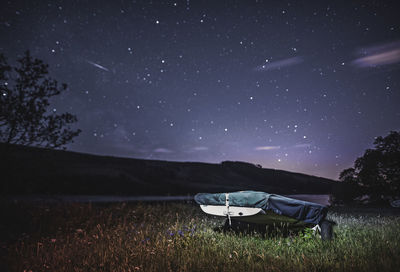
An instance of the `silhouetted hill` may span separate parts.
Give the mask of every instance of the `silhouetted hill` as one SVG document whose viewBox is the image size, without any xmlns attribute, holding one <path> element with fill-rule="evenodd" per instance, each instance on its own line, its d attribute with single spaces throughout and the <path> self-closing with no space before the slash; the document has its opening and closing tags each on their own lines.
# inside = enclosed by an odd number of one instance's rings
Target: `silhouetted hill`
<svg viewBox="0 0 400 272">
<path fill-rule="evenodd" d="M 193 194 L 199 192 L 213 192 L 247 190 L 257 190 L 280 194 L 328 194 L 334 191 L 338 183 L 328 179 L 280 170 L 264 169 L 250 163 L 226 161 L 219 164 L 188 162 L 176 162 L 100 156 L 66 151 L 0 144 L 2 154 L 1 175 L 1 194 L 107 194 L 130 195 L 168 195 Z"/>
</svg>

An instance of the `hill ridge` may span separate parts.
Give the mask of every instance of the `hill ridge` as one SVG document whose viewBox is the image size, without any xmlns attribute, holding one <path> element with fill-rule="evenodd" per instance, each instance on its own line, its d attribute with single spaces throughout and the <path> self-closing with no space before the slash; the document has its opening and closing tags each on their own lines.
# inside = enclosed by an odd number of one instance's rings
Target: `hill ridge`
<svg viewBox="0 0 400 272">
<path fill-rule="evenodd" d="M 246 190 L 257 190 L 280 194 L 301 194 L 305 193 L 316 194 L 328 194 L 333 192 L 338 183 L 330 179 L 276 169 L 262 168 L 258 165 L 239 161 L 225 161 L 218 164 L 201 162 L 181 162 L 118 157 L 83 153 L 72 151 L 46 149 L 42 148 L 0 144 L 5 163 L 1 166 L 5 181 L 1 184 L 3 194 L 32 194 L 99 194 L 134 195 L 172 195 L 193 194 L 199 192 L 212 192 Z"/>
</svg>

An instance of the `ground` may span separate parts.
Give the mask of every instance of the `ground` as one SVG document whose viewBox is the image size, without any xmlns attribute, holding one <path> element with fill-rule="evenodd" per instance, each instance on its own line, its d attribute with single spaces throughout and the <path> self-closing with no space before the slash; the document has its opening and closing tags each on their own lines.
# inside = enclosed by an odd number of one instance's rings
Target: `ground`
<svg viewBox="0 0 400 272">
<path fill-rule="evenodd" d="M 1 271 L 8 271 L 396 271 L 400 265 L 400 219 L 399 214 L 378 209 L 354 209 L 344 208 L 331 210 L 328 217 L 338 223 L 334 228 L 335 238 L 331 241 L 323 241 L 308 228 L 297 232 L 288 230 L 280 226 L 270 227 L 266 233 L 227 232 L 219 231 L 225 219 L 205 215 L 195 203 L 162 203 L 154 204 L 132 203 L 113 204 L 29 203 L 20 202 L 14 203 L 3 201 L 1 207 Z"/>
</svg>

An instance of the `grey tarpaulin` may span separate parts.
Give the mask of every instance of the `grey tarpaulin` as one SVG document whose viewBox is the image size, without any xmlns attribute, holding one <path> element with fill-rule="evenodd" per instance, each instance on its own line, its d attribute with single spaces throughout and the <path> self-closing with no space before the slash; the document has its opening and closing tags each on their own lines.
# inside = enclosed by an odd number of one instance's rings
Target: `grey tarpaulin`
<svg viewBox="0 0 400 272">
<path fill-rule="evenodd" d="M 278 195 L 255 191 L 242 191 L 238 192 L 229 192 L 229 205 L 231 206 L 260 208 L 266 211 L 271 211 L 279 215 L 283 215 L 311 224 L 319 224 L 326 216 L 328 210 L 326 206 L 310 202 L 299 200 Z M 225 193 L 217 193 L 213 194 L 207 193 L 198 193 L 194 198 L 197 204 L 204 205 L 225 205 Z"/>
</svg>

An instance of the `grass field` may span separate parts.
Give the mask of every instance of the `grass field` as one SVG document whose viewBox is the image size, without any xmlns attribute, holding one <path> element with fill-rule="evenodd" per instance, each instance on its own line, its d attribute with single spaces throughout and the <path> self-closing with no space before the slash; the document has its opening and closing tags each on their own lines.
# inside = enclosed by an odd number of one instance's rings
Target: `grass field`
<svg viewBox="0 0 400 272">
<path fill-rule="evenodd" d="M 329 218 L 339 223 L 334 229 L 336 238 L 332 241 L 322 241 L 308 229 L 298 232 L 288 233 L 276 228 L 265 235 L 230 232 L 225 233 L 215 229 L 224 223 L 224 218 L 215 218 L 202 213 L 199 207 L 192 204 L 175 203 L 157 204 L 108 204 L 101 205 L 79 204 L 27 204 L 1 203 L 1 242 L 0 271 L 7 271 L 399 271 L 400 263 L 400 216 L 390 215 L 380 215 L 376 213 L 330 212 Z"/>
</svg>

